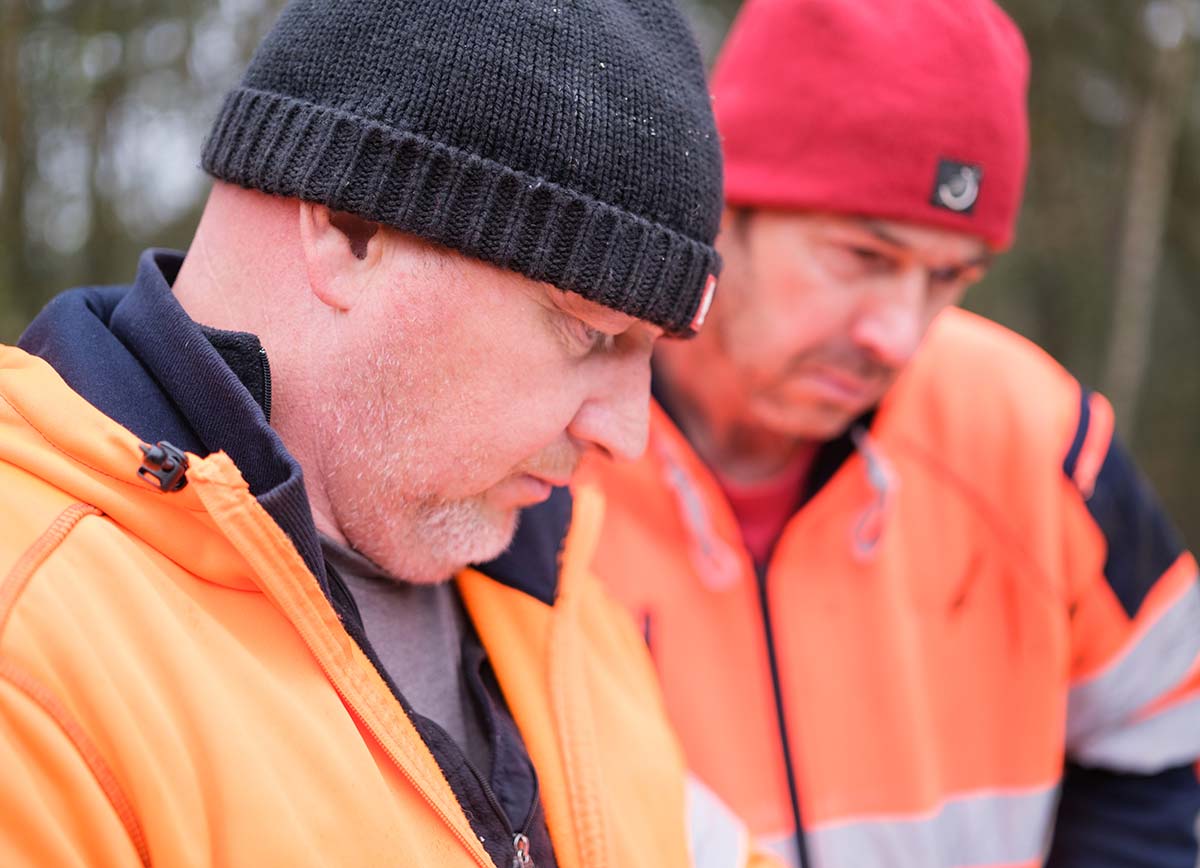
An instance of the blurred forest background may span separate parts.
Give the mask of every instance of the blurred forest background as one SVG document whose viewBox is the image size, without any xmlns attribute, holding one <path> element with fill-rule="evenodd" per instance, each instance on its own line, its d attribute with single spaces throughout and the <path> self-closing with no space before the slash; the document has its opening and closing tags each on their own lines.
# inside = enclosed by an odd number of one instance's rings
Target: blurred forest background
<svg viewBox="0 0 1200 868">
<path fill-rule="evenodd" d="M 1195 59 L 1200 35 L 1200 0 L 1000 0 L 1025 33 L 1032 55 L 1032 164 L 1017 246 L 969 296 L 968 306 L 1009 325 L 1044 346 L 1087 384 L 1103 389 L 1116 404 L 1123 433 L 1193 547 L 1200 544 L 1200 243 L 1200 73 Z M 233 84 L 282 0 L 0 0 L 0 341 L 11 342 L 53 293 L 74 284 L 129 281 L 140 249 L 149 246 L 186 247 L 209 183 L 198 167 L 199 146 L 224 91 Z M 708 59 L 714 57 L 739 0 L 683 0 Z"/>
</svg>

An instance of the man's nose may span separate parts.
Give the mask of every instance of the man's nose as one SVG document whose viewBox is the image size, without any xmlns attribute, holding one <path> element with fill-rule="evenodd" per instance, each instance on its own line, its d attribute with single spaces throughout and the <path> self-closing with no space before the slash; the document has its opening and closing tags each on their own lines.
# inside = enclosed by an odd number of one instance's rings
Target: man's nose
<svg viewBox="0 0 1200 868">
<path fill-rule="evenodd" d="M 858 346 L 870 354 L 879 363 L 894 369 L 902 367 L 911 359 L 921 341 L 926 312 L 925 307 L 929 279 L 925 268 L 915 264 L 895 276 L 860 305 L 853 328 L 853 338 Z"/>
<path fill-rule="evenodd" d="M 650 389 L 650 353 L 648 345 L 645 350 L 639 349 L 613 356 L 589 374 L 594 380 L 594 385 L 568 427 L 568 432 L 574 439 L 598 448 L 616 458 L 624 460 L 637 460 L 645 450 L 648 438 Z"/>
</svg>

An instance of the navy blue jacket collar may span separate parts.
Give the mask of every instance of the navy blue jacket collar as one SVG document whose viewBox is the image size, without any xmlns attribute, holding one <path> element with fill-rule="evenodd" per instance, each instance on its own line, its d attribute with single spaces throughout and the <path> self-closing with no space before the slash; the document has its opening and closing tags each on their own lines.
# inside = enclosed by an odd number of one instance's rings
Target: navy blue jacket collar
<svg viewBox="0 0 1200 868">
<path fill-rule="evenodd" d="M 522 511 L 516 534 L 507 550 L 493 561 L 478 566 L 479 570 L 497 581 L 524 592 L 551 606 L 557 596 L 561 551 L 571 521 L 573 502 L 569 489 L 556 487 L 548 501 Z"/>
<path fill-rule="evenodd" d="M 26 330 L 18 345 L 49 362 L 73 390 L 145 442 L 167 441 L 199 456 L 222 450 L 235 462 L 256 498 L 290 538 L 328 594 L 326 572 L 299 465 L 270 426 L 264 410 L 200 326 L 187 315 L 170 289 L 182 263 L 181 253 L 151 249 L 142 254 L 133 286 L 75 288 L 56 297 Z M 546 503 L 524 512 L 514 542 L 500 558 L 479 568 L 490 576 L 552 605 L 557 591 L 559 551 L 572 515 L 570 492 L 560 488 Z M 240 351 L 257 340 L 245 335 Z"/>
<path fill-rule="evenodd" d="M 226 452 L 239 468 L 256 498 L 291 539 L 310 569 L 324 585 L 323 563 L 299 464 L 288 453 L 259 406 L 194 321 L 189 318 L 169 288 L 182 262 L 181 254 L 152 249 L 142 254 L 133 286 L 75 289 L 56 297 L 26 330 L 18 345 L 48 361 L 75 391 L 147 443 L 165 441 L 201 456 L 218 450 Z"/>
</svg>

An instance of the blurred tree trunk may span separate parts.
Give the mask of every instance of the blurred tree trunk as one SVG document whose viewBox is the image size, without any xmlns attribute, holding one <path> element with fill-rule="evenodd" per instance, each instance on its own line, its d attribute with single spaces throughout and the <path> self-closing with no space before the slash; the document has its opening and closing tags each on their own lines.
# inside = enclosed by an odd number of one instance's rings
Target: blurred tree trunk
<svg viewBox="0 0 1200 868">
<path fill-rule="evenodd" d="M 83 253 L 85 272 L 91 280 L 107 280 L 120 271 L 125 237 L 102 175 L 112 164 L 109 151 L 112 146 L 110 131 L 110 117 L 119 95 L 130 86 L 121 66 L 95 88 L 89 108 L 90 114 L 86 126 L 89 145 L 88 185 L 89 217 L 90 229 Z"/>
<path fill-rule="evenodd" d="M 3 0 L 0 16 L 0 81 L 5 83 L 0 89 L 0 136 L 3 140 L 4 158 L 3 190 L 0 201 L 0 333 L 14 333 L 15 323 L 23 319 L 25 294 L 22 285 L 28 274 L 24 199 L 28 158 L 26 143 L 25 105 L 20 66 L 20 49 L 28 21 L 27 0 Z"/>
<path fill-rule="evenodd" d="M 1130 442 L 1136 426 L 1139 395 L 1146 377 L 1158 289 L 1157 279 L 1162 258 L 1163 241 L 1175 155 L 1193 77 L 1195 41 L 1188 32 L 1189 9 L 1182 0 L 1171 0 L 1182 32 L 1177 40 L 1161 37 L 1157 43 L 1148 93 L 1134 126 L 1128 166 L 1122 229 L 1118 241 L 1112 325 L 1107 353 L 1106 390 L 1116 410 L 1121 435 Z"/>
</svg>

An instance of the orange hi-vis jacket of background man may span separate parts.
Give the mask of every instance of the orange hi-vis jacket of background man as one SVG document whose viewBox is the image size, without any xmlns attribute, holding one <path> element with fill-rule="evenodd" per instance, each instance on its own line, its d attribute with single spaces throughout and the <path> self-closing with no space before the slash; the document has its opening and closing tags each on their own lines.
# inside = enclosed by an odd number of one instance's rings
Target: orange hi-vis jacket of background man
<svg viewBox="0 0 1200 868">
<path fill-rule="evenodd" d="M 43 360 L 0 346 L 0 810 L 0 866 L 405 866 L 492 866 L 442 773 L 394 695 L 344 628 L 289 539 L 249 492 L 241 474 L 223 453 L 191 458 L 186 488 L 166 493 L 138 478 L 143 459 L 137 438 L 75 394 Z M 459 588 L 536 767 L 558 865 L 686 866 L 688 857 L 683 759 L 666 722 L 653 673 L 638 634 L 584 568 L 598 531 L 599 497 L 581 490 L 564 554 L 560 592 L 552 606 L 469 569 L 458 577 Z M 699 864 L 717 864 L 738 848 L 709 825 Z"/>
<path fill-rule="evenodd" d="M 770 845 L 797 861 L 796 816 L 800 817 L 810 864 L 819 868 L 1040 866 L 1050 840 L 1065 764 L 1142 776 L 1194 762 L 1200 752 L 1200 707 L 1195 676 L 1200 640 L 1200 596 L 1194 559 L 1182 550 L 1112 434 L 1112 411 L 1102 397 L 1085 391 L 1045 354 L 1009 331 L 958 309 L 937 320 L 924 345 L 838 467 L 788 523 L 761 575 L 757 575 L 722 490 L 678 431 L 657 407 L 648 452 L 636 465 L 593 464 L 610 498 L 595 569 L 642 623 L 691 766 Z"/>
</svg>

